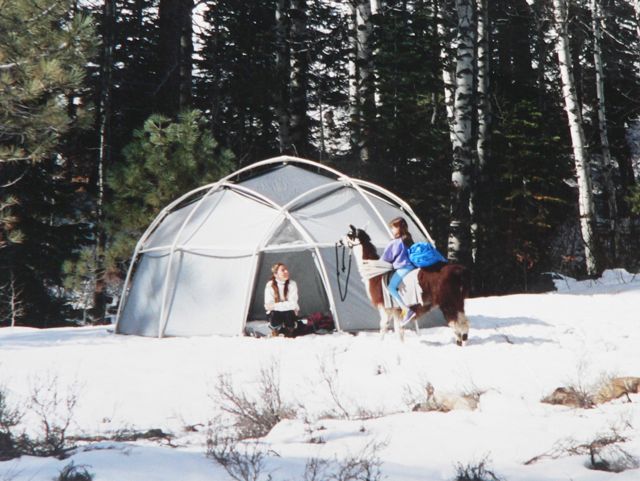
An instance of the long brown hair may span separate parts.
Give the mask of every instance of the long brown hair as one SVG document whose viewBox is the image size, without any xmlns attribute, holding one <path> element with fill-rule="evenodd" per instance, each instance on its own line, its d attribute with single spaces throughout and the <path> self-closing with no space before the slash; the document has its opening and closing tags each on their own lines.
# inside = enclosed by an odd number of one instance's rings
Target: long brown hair
<svg viewBox="0 0 640 481">
<path fill-rule="evenodd" d="M 280 302 L 285 300 L 286 301 L 288 297 L 289 279 L 286 280 L 284 286 L 284 299 L 280 299 L 279 289 L 277 283 L 276 274 L 281 266 L 287 266 L 283 263 L 279 262 L 272 266 L 271 270 L 272 274 L 271 278 L 272 288 L 274 294 L 274 298 L 275 302 Z"/>
<path fill-rule="evenodd" d="M 389 222 L 389 226 L 393 227 L 397 227 L 399 230 L 397 237 L 402 239 L 406 247 L 410 247 L 414 242 L 410 233 L 408 229 L 408 225 L 406 221 L 403 217 L 396 217 Z"/>
</svg>

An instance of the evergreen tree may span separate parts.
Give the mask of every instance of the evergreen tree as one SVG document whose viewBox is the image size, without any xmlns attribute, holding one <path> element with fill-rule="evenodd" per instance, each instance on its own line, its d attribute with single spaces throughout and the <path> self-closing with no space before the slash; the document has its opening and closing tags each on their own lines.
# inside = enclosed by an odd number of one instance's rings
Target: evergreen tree
<svg viewBox="0 0 640 481">
<path fill-rule="evenodd" d="M 276 64 L 275 1 L 243 0 L 205 0 L 207 8 L 203 16 L 205 23 L 201 37 L 202 47 L 196 65 L 198 72 L 195 81 L 195 91 L 194 106 L 199 109 L 210 119 L 213 136 L 223 145 L 231 150 L 242 164 L 269 157 L 280 151 L 277 130 L 277 121 L 274 107 L 280 94 Z"/>
<path fill-rule="evenodd" d="M 22 293 L 21 323 L 40 326 L 49 325 L 52 320 L 59 322 L 64 301 L 61 296 L 60 267 L 84 234 L 82 221 L 75 206 L 82 186 L 72 175 L 77 152 L 69 152 L 74 142 L 65 142 L 74 130 L 84 124 L 86 111 L 80 101 L 76 106 L 77 93 L 82 89 L 86 63 L 96 43 L 92 22 L 88 16 L 78 9 L 73 0 L 0 0 L 0 98 L 0 209 L 2 216 L 0 234 L 0 285 L 13 284 L 15 292 Z"/>
<path fill-rule="evenodd" d="M 164 206 L 197 186 L 212 182 L 231 172 L 233 166 L 231 152 L 219 148 L 200 112 L 187 110 L 175 123 L 158 114 L 151 115 L 142 128 L 134 131 L 134 139 L 124 150 L 125 162 L 114 169 L 108 177 L 108 183 L 114 194 L 107 213 L 110 242 L 107 254 L 108 264 L 123 272 L 138 239 Z"/>
</svg>

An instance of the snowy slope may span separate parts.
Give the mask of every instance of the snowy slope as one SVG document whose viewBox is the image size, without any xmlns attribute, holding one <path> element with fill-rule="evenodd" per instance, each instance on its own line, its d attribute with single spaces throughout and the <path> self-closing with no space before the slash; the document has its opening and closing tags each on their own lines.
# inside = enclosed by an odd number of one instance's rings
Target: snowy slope
<svg viewBox="0 0 640 481">
<path fill-rule="evenodd" d="M 449 328 L 423 329 L 419 337 L 409 332 L 403 344 L 392 334 L 381 340 L 379 334 L 308 336 L 295 339 L 225 338 L 221 337 L 155 339 L 112 335 L 106 327 L 40 330 L 0 328 L 0 381 L 13 403 L 28 412 L 23 424 L 35 434 L 39 421 L 28 405 L 29 394 L 36 387 L 54 383 L 59 394 L 78 394 L 71 434 L 93 436 L 125 429 L 145 431 L 155 427 L 174 435 L 171 448 L 166 441 L 98 442 L 82 445 L 69 460 L 25 457 L 0 463 L 0 481 L 49 481 L 70 461 L 87 466 L 96 481 L 191 480 L 231 479 L 219 465 L 205 457 L 205 425 L 221 413 L 214 399 L 220 373 L 228 375 L 239 392 L 256 393 L 261 368 L 275 366 L 279 372 L 283 399 L 298 407 L 299 417 L 279 423 L 261 442 L 268 454 L 263 479 L 270 473 L 274 480 L 301 479 L 307 458 L 318 457 L 333 461 L 361 453 L 370 443 L 378 443 L 383 479 L 405 481 L 454 479 L 457 464 L 474 464 L 486 458 L 492 471 L 507 481 L 578 480 L 640 480 L 640 468 L 616 474 L 586 469 L 587 455 L 548 457 L 528 466 L 524 461 L 558 449 L 559 443 L 587 443 L 615 428 L 630 440 L 620 446 L 640 459 L 640 395 L 631 395 L 631 403 L 621 399 L 586 410 L 544 404 L 539 401 L 559 386 L 589 386 L 608 376 L 640 376 L 640 277 L 619 270 L 606 272 L 601 280 L 585 282 L 559 278 L 555 293 L 470 299 L 466 304 L 472 327 L 468 347 L 455 347 Z M 482 392 L 477 410 L 442 412 L 412 412 L 413 405 L 423 397 L 428 382 L 440 393 Z M 326 412 L 346 410 L 351 419 L 326 419 Z M 357 419 L 362 412 L 378 414 L 370 419 Z M 185 426 L 196 426 L 196 432 L 185 432 Z"/>
</svg>

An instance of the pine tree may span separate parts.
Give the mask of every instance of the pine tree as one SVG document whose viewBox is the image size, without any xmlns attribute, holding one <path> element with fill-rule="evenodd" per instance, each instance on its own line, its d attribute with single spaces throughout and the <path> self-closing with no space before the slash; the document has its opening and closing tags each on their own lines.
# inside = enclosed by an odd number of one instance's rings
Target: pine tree
<svg viewBox="0 0 640 481">
<path fill-rule="evenodd" d="M 133 251 L 136 242 L 160 210 L 181 195 L 197 186 L 213 182 L 232 170 L 232 157 L 230 151 L 219 148 L 200 112 L 188 111 L 179 116 L 176 122 L 157 114 L 152 115 L 141 129 L 134 131 L 134 139 L 126 148 L 124 153 L 126 161 L 108 176 L 108 184 L 115 194 L 107 212 L 110 241 L 107 253 L 108 264 L 122 272 Z"/>
<path fill-rule="evenodd" d="M 64 144 L 65 135 L 85 123 L 86 113 L 83 105 L 74 102 L 83 86 L 85 67 L 96 41 L 91 20 L 70 0 L 0 0 L 0 93 L 0 209 L 2 213 L 0 232 L 0 286 L 10 281 L 16 293 L 22 293 L 22 323 L 44 326 L 59 318 L 64 301 L 59 294 L 61 285 L 60 268 L 63 261 L 70 256 L 75 242 L 84 235 L 76 207 L 78 183 L 71 179 L 74 161 Z"/>
</svg>

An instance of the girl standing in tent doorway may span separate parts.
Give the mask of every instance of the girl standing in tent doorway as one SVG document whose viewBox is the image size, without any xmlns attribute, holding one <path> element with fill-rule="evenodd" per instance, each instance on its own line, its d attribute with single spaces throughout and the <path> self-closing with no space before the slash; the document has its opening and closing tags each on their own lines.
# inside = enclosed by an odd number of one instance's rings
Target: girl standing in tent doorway
<svg viewBox="0 0 640 481">
<path fill-rule="evenodd" d="M 276 263 L 271 268 L 272 276 L 265 286 L 265 308 L 269 321 L 269 326 L 272 331 L 272 335 L 276 336 L 283 331 L 287 337 L 292 336 L 295 330 L 299 311 L 298 298 L 298 290 L 296 282 L 290 279 L 290 275 L 287 266 L 282 263 Z"/>
<path fill-rule="evenodd" d="M 404 326 L 416 316 L 415 312 L 405 304 L 398 292 L 398 288 L 404 277 L 415 268 L 409 258 L 408 250 L 414 242 L 408 229 L 408 225 L 405 219 L 401 217 L 397 217 L 389 222 L 390 229 L 394 238 L 385 249 L 382 256 L 382 260 L 391 263 L 395 271 L 389 282 L 388 288 L 391 295 L 406 312 L 403 322 Z"/>
</svg>

